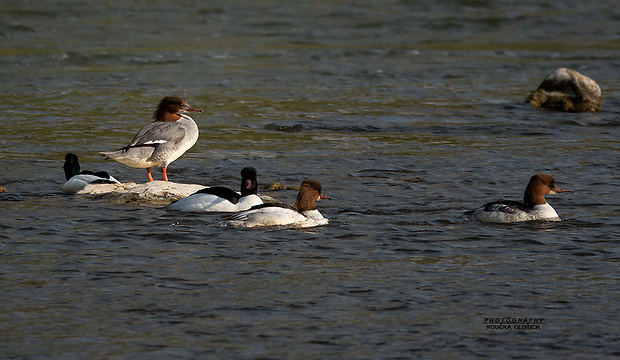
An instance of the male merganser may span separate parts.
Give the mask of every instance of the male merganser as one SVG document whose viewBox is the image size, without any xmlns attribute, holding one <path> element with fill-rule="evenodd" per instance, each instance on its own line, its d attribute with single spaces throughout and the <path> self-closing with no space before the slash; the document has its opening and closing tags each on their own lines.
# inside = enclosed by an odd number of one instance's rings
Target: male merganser
<svg viewBox="0 0 620 360">
<path fill-rule="evenodd" d="M 489 203 L 473 210 L 464 213 L 460 218 L 471 220 L 476 220 L 488 222 L 505 223 L 536 220 L 561 221 L 553 207 L 546 202 L 545 195 L 550 194 L 554 194 L 573 191 L 559 188 L 555 184 L 554 178 L 550 175 L 546 174 L 537 174 L 532 176 L 525 191 L 523 202 L 502 200 Z"/>
<path fill-rule="evenodd" d="M 100 152 L 107 158 L 112 159 L 132 167 L 147 168 L 149 181 L 154 181 L 151 174 L 151 167 L 158 166 L 162 168 L 162 180 L 167 182 L 167 166 L 182 155 L 196 143 L 199 133 L 198 127 L 192 118 L 181 113 L 190 112 L 203 112 L 200 110 L 191 108 L 186 100 L 176 97 L 164 97 L 160 102 L 153 116 L 154 121 L 141 129 L 134 138 L 129 145 L 117 151 L 107 152 Z"/>
<path fill-rule="evenodd" d="M 301 185 L 296 201 L 293 207 L 282 204 L 267 204 L 257 205 L 247 210 L 236 213 L 228 217 L 223 221 L 222 225 L 234 227 L 248 227 L 289 226 L 298 228 L 311 227 L 325 225 L 329 223 L 328 219 L 324 218 L 315 205 L 315 201 L 330 198 L 321 194 L 322 187 L 318 181 L 314 180 L 304 180 Z"/>
<path fill-rule="evenodd" d="M 187 212 L 203 213 L 201 212 L 236 212 L 248 209 L 256 205 L 263 204 L 263 202 L 257 194 L 258 186 L 256 169 L 252 167 L 244 167 L 241 172 L 241 177 L 240 194 L 228 188 L 222 187 L 211 187 L 200 190 L 169 205 L 166 209 Z"/>
<path fill-rule="evenodd" d="M 104 171 L 93 172 L 88 170 L 80 171 L 80 164 L 77 155 L 68 152 L 65 157 L 64 170 L 67 182 L 63 186 L 62 191 L 66 193 L 74 193 L 82 189 L 89 184 L 98 184 L 121 183 Z"/>
</svg>

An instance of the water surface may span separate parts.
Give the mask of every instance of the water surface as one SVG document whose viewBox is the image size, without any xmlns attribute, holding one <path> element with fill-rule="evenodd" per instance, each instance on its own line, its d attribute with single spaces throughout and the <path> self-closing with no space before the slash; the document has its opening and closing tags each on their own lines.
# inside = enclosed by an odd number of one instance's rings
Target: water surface
<svg viewBox="0 0 620 360">
<path fill-rule="evenodd" d="M 619 84 L 620 13 L 614 1 L 553 3 L 496 1 L 341 1 L 306 2 L 240 1 L 174 1 L 25 2 L 0 5 L 0 72 L 1 78 L 0 184 L 7 189 L 0 196 L 0 297 L 0 355 L 9 359 L 292 358 L 541 358 L 576 359 L 609 358 L 620 353 L 617 333 L 620 208 Z M 101 159 L 97 152 L 121 148 L 146 124 L 159 99 L 167 95 L 180 95 L 205 113 L 193 115 L 202 133 L 197 144 L 169 167 L 170 181 L 236 187 L 241 167 L 256 166 L 262 185 L 278 181 L 297 186 L 304 178 L 317 178 L 332 200 L 317 203 L 331 225 L 308 230 L 221 228 L 218 215 L 188 215 L 168 212 L 156 205 L 76 198 L 62 194 L 64 154 L 77 153 L 84 169 L 104 169 L 123 182 L 144 182 L 145 171 Z M 529 177 L 538 172 L 552 173 L 560 186 L 576 192 L 548 197 L 564 221 L 499 225 L 458 222 L 461 212 L 497 198 L 520 199 Z M 569 114 L 538 111 L 522 102 L 550 71 L 561 66 L 573 68 L 597 81 L 603 90 L 603 113 Z M 486 318 L 544 318 L 539 329 L 488 329 Z M 294 190 L 264 193 L 293 204 Z"/>
</svg>

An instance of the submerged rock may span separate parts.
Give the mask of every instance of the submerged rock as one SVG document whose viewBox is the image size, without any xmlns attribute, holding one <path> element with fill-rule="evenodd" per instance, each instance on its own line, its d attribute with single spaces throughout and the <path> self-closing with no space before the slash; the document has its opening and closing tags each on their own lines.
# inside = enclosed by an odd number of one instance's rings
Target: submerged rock
<svg viewBox="0 0 620 360">
<path fill-rule="evenodd" d="M 546 77 L 537 89 L 528 96 L 525 102 L 541 109 L 568 112 L 597 112 L 602 111 L 602 94 L 599 85 L 593 80 L 573 70 L 565 68 L 558 68 Z"/>
<path fill-rule="evenodd" d="M 264 187 L 265 191 L 271 191 L 290 190 L 299 190 L 300 188 L 301 187 L 297 186 L 286 185 L 280 182 L 276 182 L 271 184 Z"/>
<path fill-rule="evenodd" d="M 302 124 L 298 124 L 290 126 L 284 125 L 280 125 L 273 123 L 271 123 L 265 126 L 266 131 L 267 130 L 272 130 L 284 132 L 298 132 L 302 130 L 304 128 Z"/>
</svg>

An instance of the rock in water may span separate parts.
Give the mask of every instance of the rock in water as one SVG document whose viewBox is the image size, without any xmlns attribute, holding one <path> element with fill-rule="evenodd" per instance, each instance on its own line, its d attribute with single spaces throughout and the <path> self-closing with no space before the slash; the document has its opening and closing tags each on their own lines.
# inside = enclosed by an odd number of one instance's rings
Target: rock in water
<svg viewBox="0 0 620 360">
<path fill-rule="evenodd" d="M 558 68 L 545 78 L 536 91 L 532 92 L 527 98 L 525 102 L 541 109 L 568 112 L 597 112 L 602 111 L 602 94 L 599 85 L 593 80 L 573 70 L 565 68 Z"/>
<path fill-rule="evenodd" d="M 113 184 L 89 184 L 75 194 L 84 196 L 91 199 L 100 198 L 124 202 L 170 203 L 174 201 L 187 196 L 205 187 L 204 185 L 190 184 L 182 184 L 164 181 L 155 181 L 142 184 L 131 183 Z"/>
<path fill-rule="evenodd" d="M 280 182 L 276 182 L 269 185 L 264 188 L 267 191 L 271 191 L 290 190 L 297 190 L 297 192 L 300 188 L 301 187 L 297 186 L 286 185 Z"/>
<path fill-rule="evenodd" d="M 126 203 L 133 202 L 157 205 L 166 205 L 180 199 L 188 196 L 199 190 L 206 188 L 207 186 L 195 184 L 183 184 L 166 181 L 154 181 L 141 184 L 132 183 L 112 184 L 89 184 L 74 194 L 77 196 L 82 196 L 91 199 L 102 199 L 111 200 L 115 202 Z M 258 194 L 264 203 L 280 203 L 282 202 L 272 197 Z"/>
</svg>

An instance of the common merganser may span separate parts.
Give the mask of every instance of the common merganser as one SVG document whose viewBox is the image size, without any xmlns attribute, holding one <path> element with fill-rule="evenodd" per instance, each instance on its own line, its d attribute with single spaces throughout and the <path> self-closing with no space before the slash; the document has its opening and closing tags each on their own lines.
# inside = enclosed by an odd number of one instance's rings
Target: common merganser
<svg viewBox="0 0 620 360">
<path fill-rule="evenodd" d="M 241 177 L 240 194 L 228 188 L 222 187 L 211 187 L 200 190 L 169 205 L 166 209 L 187 212 L 201 213 L 204 212 L 236 212 L 248 209 L 256 205 L 263 204 L 263 202 L 257 194 L 258 186 L 256 169 L 252 167 L 246 167 L 241 170 Z"/>
<path fill-rule="evenodd" d="M 282 204 L 267 204 L 257 205 L 247 210 L 236 213 L 226 218 L 221 224 L 225 226 L 236 227 L 258 227 L 281 226 L 289 226 L 299 228 L 311 227 L 325 225 L 329 223 L 316 208 L 315 201 L 329 198 L 321 193 L 322 188 L 320 183 L 315 180 L 304 180 L 301 185 L 296 201 L 293 207 Z"/>
<path fill-rule="evenodd" d="M 554 194 L 573 191 L 559 188 L 555 184 L 554 178 L 550 175 L 546 174 L 537 174 L 532 176 L 525 191 L 524 202 L 504 200 L 489 203 L 470 211 L 464 213 L 460 218 L 468 220 L 476 220 L 488 222 L 503 223 L 538 220 L 557 221 L 561 220 L 554 208 L 546 202 L 545 195 L 550 194 Z"/>
<path fill-rule="evenodd" d="M 65 176 L 67 181 L 63 186 L 62 191 L 66 193 L 74 193 L 82 189 L 89 184 L 100 184 L 121 183 L 106 172 L 102 171 L 95 172 L 86 170 L 80 172 L 80 166 L 78 156 L 72 153 L 66 153 L 64 167 Z"/>
<path fill-rule="evenodd" d="M 182 155 L 196 143 L 199 135 L 198 127 L 192 118 L 182 113 L 189 112 L 202 112 L 201 110 L 192 108 L 185 100 L 177 97 L 164 97 L 160 102 L 153 116 L 154 121 L 141 129 L 134 138 L 129 145 L 117 151 L 107 152 L 100 152 L 106 158 L 115 160 L 129 166 L 139 168 L 147 168 L 149 181 L 154 181 L 151 174 L 151 167 L 158 166 L 162 168 L 162 180 L 167 182 L 167 166 Z"/>
</svg>

